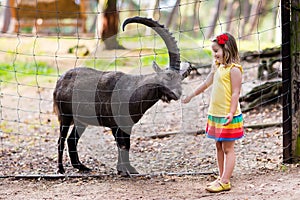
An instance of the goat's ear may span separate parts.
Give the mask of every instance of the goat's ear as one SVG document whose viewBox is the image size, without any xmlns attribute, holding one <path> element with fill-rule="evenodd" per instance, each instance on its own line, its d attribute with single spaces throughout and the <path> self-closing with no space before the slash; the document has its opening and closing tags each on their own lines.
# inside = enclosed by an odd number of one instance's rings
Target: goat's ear
<svg viewBox="0 0 300 200">
<path fill-rule="evenodd" d="M 158 65 L 155 61 L 153 61 L 152 66 L 152 67 L 156 73 L 159 73 L 163 71 Z"/>
</svg>

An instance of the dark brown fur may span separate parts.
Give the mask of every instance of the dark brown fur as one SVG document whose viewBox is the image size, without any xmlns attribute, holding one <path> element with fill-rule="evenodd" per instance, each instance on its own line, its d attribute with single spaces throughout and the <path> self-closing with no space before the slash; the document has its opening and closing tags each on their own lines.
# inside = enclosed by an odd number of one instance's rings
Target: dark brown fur
<svg viewBox="0 0 300 200">
<path fill-rule="evenodd" d="M 133 125 L 140 120 L 144 113 L 160 99 L 166 102 L 179 99 L 182 91 L 181 82 L 183 78 L 179 72 L 179 53 L 176 42 L 169 32 L 156 22 L 150 19 L 142 18 L 138 18 L 131 19 L 126 23 L 131 23 L 135 22 L 145 24 L 142 22 L 147 21 L 146 25 L 162 28 L 156 30 L 163 38 L 166 43 L 168 48 L 174 47 L 175 51 L 170 58 L 170 62 L 177 66 L 170 66 L 168 70 L 162 70 L 153 62 L 153 67 L 156 73 L 136 76 L 127 74 L 120 72 L 106 72 L 84 67 L 72 69 L 68 71 L 58 79 L 53 95 L 54 101 L 54 111 L 57 113 L 60 124 L 60 136 L 58 142 L 58 173 L 64 173 L 62 158 L 66 138 L 72 166 L 82 171 L 89 171 L 90 169 L 83 165 L 79 160 L 77 149 L 77 144 L 80 137 L 88 125 L 110 127 L 114 136 L 118 147 L 118 159 L 117 170 L 119 174 L 126 175 L 139 173 L 130 164 L 129 160 L 130 136 Z M 68 130 L 73 123 L 73 129 L 67 139 Z"/>
</svg>

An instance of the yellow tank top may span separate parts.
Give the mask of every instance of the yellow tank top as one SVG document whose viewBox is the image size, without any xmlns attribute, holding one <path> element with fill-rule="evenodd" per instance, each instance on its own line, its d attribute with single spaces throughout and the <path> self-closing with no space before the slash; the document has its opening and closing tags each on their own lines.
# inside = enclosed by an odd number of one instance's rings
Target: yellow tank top
<svg viewBox="0 0 300 200">
<path fill-rule="evenodd" d="M 230 111 L 231 97 L 232 96 L 231 85 L 230 71 L 232 67 L 238 67 L 243 73 L 243 70 L 242 66 L 234 63 L 230 65 L 225 67 L 224 65 L 217 65 L 215 70 L 212 87 L 210 105 L 209 104 L 208 114 L 214 116 L 220 117 L 224 117 L 227 116 Z M 238 102 L 238 106 L 234 116 L 241 114 L 240 104 Z"/>
</svg>

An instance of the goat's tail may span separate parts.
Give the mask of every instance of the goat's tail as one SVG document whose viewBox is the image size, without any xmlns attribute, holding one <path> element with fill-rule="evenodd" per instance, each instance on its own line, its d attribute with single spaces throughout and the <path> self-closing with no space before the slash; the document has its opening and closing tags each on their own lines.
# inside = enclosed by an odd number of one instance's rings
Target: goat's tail
<svg viewBox="0 0 300 200">
<path fill-rule="evenodd" d="M 54 91 L 53 96 L 53 112 L 58 116 L 58 120 L 61 121 L 60 118 L 61 114 L 60 116 L 60 111 L 58 107 L 58 105 L 56 99 L 56 94 Z"/>
</svg>

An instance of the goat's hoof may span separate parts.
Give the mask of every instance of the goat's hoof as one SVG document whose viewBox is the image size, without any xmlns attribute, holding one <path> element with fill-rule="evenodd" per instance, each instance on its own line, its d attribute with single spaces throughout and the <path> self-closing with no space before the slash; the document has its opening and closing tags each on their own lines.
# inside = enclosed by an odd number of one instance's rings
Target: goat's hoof
<svg viewBox="0 0 300 200">
<path fill-rule="evenodd" d="M 82 165 L 79 165 L 73 166 L 79 170 L 79 172 L 84 173 L 88 173 L 93 170 L 89 168 L 84 165 L 80 164 Z"/>
<path fill-rule="evenodd" d="M 92 171 L 92 169 L 88 168 L 84 168 L 86 169 L 79 169 L 79 172 L 82 173 L 88 173 Z"/>
<path fill-rule="evenodd" d="M 58 174 L 64 174 L 65 172 L 64 168 L 59 168 L 57 171 Z"/>
<path fill-rule="evenodd" d="M 139 174 L 137 170 L 129 164 L 118 164 L 117 167 L 118 175 L 120 175 L 124 177 L 130 177 L 132 173 L 133 174 Z"/>
</svg>

